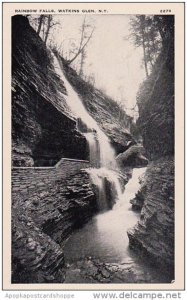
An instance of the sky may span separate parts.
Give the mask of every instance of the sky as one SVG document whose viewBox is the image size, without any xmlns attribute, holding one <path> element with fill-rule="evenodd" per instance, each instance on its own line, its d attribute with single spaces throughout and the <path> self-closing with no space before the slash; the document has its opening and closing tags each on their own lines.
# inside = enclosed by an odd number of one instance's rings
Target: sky
<svg viewBox="0 0 187 300">
<path fill-rule="evenodd" d="M 95 26 L 94 34 L 86 49 L 87 56 L 84 68 L 84 73 L 89 74 L 94 73 L 96 87 L 103 89 L 106 93 L 108 95 L 114 98 L 114 100 L 124 103 L 127 108 L 133 108 L 136 102 L 136 94 L 140 84 L 145 79 L 145 73 L 142 62 L 143 56 L 143 50 L 141 48 L 135 48 L 131 40 L 123 39 L 129 35 L 129 25 L 130 15 L 88 15 L 86 18 L 87 21 Z M 64 51 L 68 47 L 68 43 L 73 41 L 78 42 L 80 39 L 80 27 L 83 21 L 84 15 L 56 15 L 55 20 L 59 21 L 60 25 L 57 26 L 51 34 L 51 36 L 58 45 L 62 44 Z M 130 109 L 127 113 L 131 114 Z"/>
</svg>

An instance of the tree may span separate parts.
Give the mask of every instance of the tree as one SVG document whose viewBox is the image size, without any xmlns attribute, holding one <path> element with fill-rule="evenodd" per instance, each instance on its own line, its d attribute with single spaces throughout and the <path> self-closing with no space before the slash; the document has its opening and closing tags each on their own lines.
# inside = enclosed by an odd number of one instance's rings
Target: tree
<svg viewBox="0 0 187 300">
<path fill-rule="evenodd" d="M 44 40 L 45 44 L 47 43 L 47 39 L 48 39 L 51 28 L 59 24 L 59 22 L 55 22 L 54 19 L 53 15 L 47 15 L 46 19 L 47 19 L 45 32 L 45 36 Z"/>
<path fill-rule="evenodd" d="M 174 40 L 174 17 L 171 15 L 165 16 L 155 15 L 153 19 L 154 21 L 154 25 L 157 29 L 158 30 L 162 40 L 162 44 L 163 48 L 168 48 L 168 42 L 170 43 L 172 42 L 173 44 Z"/>
<path fill-rule="evenodd" d="M 86 54 L 85 53 L 86 46 L 87 46 L 93 35 L 95 28 L 86 22 L 86 17 L 85 15 L 83 22 L 81 26 L 80 31 L 81 32 L 79 45 L 76 49 L 75 55 L 69 60 L 68 59 L 68 64 L 70 64 L 80 55 L 82 55 L 82 64 L 80 68 L 81 70 L 83 67 L 84 59 Z"/>
<path fill-rule="evenodd" d="M 79 74 L 81 76 L 83 76 L 83 69 L 86 57 L 86 52 L 85 47 L 81 53 L 80 67 Z"/>
<path fill-rule="evenodd" d="M 42 26 L 42 25 L 44 21 L 45 16 L 44 15 L 40 15 L 38 19 L 38 27 L 37 32 L 39 36 Z"/>
<path fill-rule="evenodd" d="M 30 14 L 29 19 L 31 24 L 34 28 L 38 34 L 39 35 L 42 37 L 46 45 L 48 39 L 51 28 L 61 23 L 57 22 L 56 22 L 53 15 L 40 15 L 36 17 L 31 15 Z"/>
<path fill-rule="evenodd" d="M 130 21 L 131 31 L 130 38 L 132 39 L 135 46 L 138 47 L 142 46 L 143 50 L 143 58 L 146 75 L 148 77 L 149 74 L 160 52 L 161 48 L 161 37 L 160 33 L 158 29 L 158 24 L 156 23 L 160 22 L 154 18 L 154 16 L 141 15 L 137 15 L 133 17 L 132 17 Z"/>
<path fill-rule="evenodd" d="M 51 27 L 53 26 L 52 23 L 52 15 L 48 15 L 47 20 L 47 24 L 46 29 L 45 38 L 44 41 L 46 45 L 47 41 Z"/>
</svg>

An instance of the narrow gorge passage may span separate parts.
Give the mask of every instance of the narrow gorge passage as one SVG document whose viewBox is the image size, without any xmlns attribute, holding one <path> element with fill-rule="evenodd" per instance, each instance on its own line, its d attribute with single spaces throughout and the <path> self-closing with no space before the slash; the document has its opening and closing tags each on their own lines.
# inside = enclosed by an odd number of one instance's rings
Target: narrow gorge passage
<svg viewBox="0 0 187 300">
<path fill-rule="evenodd" d="M 138 168 L 133 170 L 132 178 L 130 179 L 123 192 L 120 181 L 120 174 L 115 159 L 115 151 L 111 146 L 108 138 L 100 128 L 96 122 L 89 114 L 85 108 L 81 100 L 64 75 L 62 65 L 58 58 L 54 56 L 54 67 L 56 72 L 64 82 L 68 95 L 66 98 L 67 103 L 77 118 L 86 126 L 87 130 L 82 131 L 89 145 L 90 163 L 92 167 L 87 170 L 90 176 L 91 181 L 97 190 L 99 213 L 82 228 L 73 233 L 66 243 L 64 249 L 65 258 L 67 267 L 66 283 L 105 282 L 168 282 L 167 276 L 162 275 L 154 268 L 142 259 L 129 250 L 127 232 L 128 229 L 136 224 L 139 218 L 139 214 L 132 211 L 129 201 L 134 198 L 140 187 L 139 178 L 145 172 L 146 168 Z"/>
<path fill-rule="evenodd" d="M 160 270 L 155 265 L 151 265 L 145 258 L 139 256 L 129 249 L 129 241 L 127 235 L 127 230 L 136 224 L 140 216 L 139 213 L 133 212 L 130 205 L 129 200 L 134 197 L 139 188 L 139 176 L 145 172 L 146 168 L 133 169 L 132 177 L 127 184 L 121 199 L 117 201 L 112 210 L 99 213 L 82 228 L 73 233 L 65 244 L 64 251 L 67 266 L 65 283 L 144 283 L 149 282 L 156 283 L 171 282 L 167 274 L 160 274 Z"/>
</svg>

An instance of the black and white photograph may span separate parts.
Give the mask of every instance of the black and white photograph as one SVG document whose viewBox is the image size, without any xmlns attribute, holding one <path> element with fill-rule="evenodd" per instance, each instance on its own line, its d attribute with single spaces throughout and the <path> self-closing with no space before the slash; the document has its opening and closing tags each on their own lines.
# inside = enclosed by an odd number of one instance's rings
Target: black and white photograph
<svg viewBox="0 0 187 300">
<path fill-rule="evenodd" d="M 85 284 L 106 286 L 136 284 L 140 289 L 142 284 L 164 284 L 173 285 L 176 280 L 176 210 L 177 202 L 183 203 L 184 198 L 175 198 L 175 166 L 177 159 L 175 155 L 175 107 L 177 99 L 175 89 L 175 50 L 176 18 L 169 5 L 167 10 L 158 10 L 158 13 L 111 13 L 104 9 L 86 9 L 70 9 L 64 4 L 57 9 L 48 3 L 49 9 L 26 9 L 17 4 L 11 19 L 11 193 L 11 285 L 56 284 L 63 286 Z"/>
</svg>

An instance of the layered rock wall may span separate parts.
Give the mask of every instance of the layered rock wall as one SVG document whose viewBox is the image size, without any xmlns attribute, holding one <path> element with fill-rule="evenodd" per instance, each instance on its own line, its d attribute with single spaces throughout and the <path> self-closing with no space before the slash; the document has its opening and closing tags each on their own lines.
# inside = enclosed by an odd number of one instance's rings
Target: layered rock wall
<svg viewBox="0 0 187 300">
<path fill-rule="evenodd" d="M 147 168 L 147 169 L 144 181 L 144 188 L 146 185 L 146 190 L 144 194 L 144 203 L 141 211 L 140 220 L 138 223 L 133 229 L 128 231 L 130 246 L 132 249 L 141 251 L 148 256 L 153 264 L 161 263 L 163 267 L 165 266 L 170 268 L 171 274 L 173 273 L 174 257 L 174 164 L 173 159 L 170 156 L 151 162 Z"/>
<path fill-rule="evenodd" d="M 147 169 L 144 182 L 144 193 L 143 191 L 144 201 L 140 220 L 136 226 L 128 232 L 130 247 L 136 250 L 142 251 L 147 254 L 153 264 L 161 263 L 162 267 L 166 266 L 167 271 L 171 274 L 171 280 L 174 279 L 174 204 L 174 108 L 174 21 L 173 16 L 169 16 L 165 20 L 167 33 L 165 39 L 162 50 L 154 66 L 151 74 L 142 85 L 138 95 L 139 118 L 138 123 L 143 139 L 143 143 L 150 162 Z"/>
<path fill-rule="evenodd" d="M 44 43 L 34 30 L 30 25 L 26 17 L 17 15 L 12 18 L 12 158 L 13 166 L 45 166 L 54 165 L 63 157 L 82 159 L 88 159 L 87 144 L 85 138 L 77 130 L 75 117 L 72 114 L 65 101 L 66 90 L 63 83 L 56 74 L 53 67 L 51 54 Z"/>
<path fill-rule="evenodd" d="M 97 210 L 97 204 L 95 196 L 91 186 L 88 174 L 82 169 L 89 166 L 88 161 L 62 160 L 55 167 L 47 168 L 13 168 L 12 173 L 13 180 L 12 183 L 12 282 L 26 283 L 47 282 L 64 282 L 64 257 L 62 247 L 64 242 L 73 231 L 81 226 L 93 216 Z"/>
</svg>

